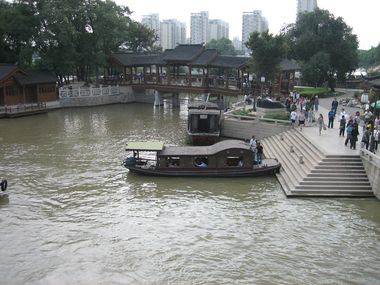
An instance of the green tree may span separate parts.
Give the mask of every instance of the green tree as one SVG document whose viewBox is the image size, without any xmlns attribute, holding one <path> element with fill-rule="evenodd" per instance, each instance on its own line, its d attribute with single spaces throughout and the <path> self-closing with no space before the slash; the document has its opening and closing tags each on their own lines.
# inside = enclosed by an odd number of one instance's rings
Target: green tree
<svg viewBox="0 0 380 285">
<path fill-rule="evenodd" d="M 35 51 L 34 41 L 39 29 L 39 22 L 31 6 L 21 1 L 10 3 L 0 0 L 0 62 L 16 63 L 22 67 L 30 67 L 32 63 L 32 56 Z"/>
<path fill-rule="evenodd" d="M 371 49 L 367 50 L 359 50 L 359 66 L 367 69 L 368 68 L 378 66 L 380 65 L 380 45 L 379 43 L 377 47 L 372 47 Z"/>
<path fill-rule="evenodd" d="M 226 38 L 222 38 L 217 40 L 216 39 L 212 39 L 211 41 L 206 44 L 206 48 L 212 49 L 216 49 L 221 55 L 230 55 L 235 56 L 237 53 L 232 43 L 232 41 Z"/>
<path fill-rule="evenodd" d="M 263 76 L 268 80 L 273 80 L 279 71 L 279 65 L 282 59 L 286 58 L 288 48 L 287 47 L 285 38 L 283 34 L 277 35 L 275 36 L 267 32 L 261 33 L 255 32 L 250 35 L 248 42 L 247 41 L 246 45 L 252 52 L 251 69 L 256 75 L 257 80 Z"/>
<path fill-rule="evenodd" d="M 336 18 L 326 10 L 315 9 L 314 12 L 300 14 L 295 25 L 289 29 L 288 36 L 292 53 L 292 57 L 303 62 L 304 69 L 300 72 L 308 75 L 302 78 L 310 84 L 320 83 L 321 78 L 327 81 L 330 88 L 334 90 L 336 80 L 343 81 L 346 79 L 347 75 L 357 68 L 358 64 L 358 45 L 357 36 L 352 33 L 352 29 L 345 23 L 341 17 Z M 313 77 L 313 66 L 322 68 L 315 68 Z M 316 62 L 320 59 L 324 61 L 321 63 Z"/>
</svg>

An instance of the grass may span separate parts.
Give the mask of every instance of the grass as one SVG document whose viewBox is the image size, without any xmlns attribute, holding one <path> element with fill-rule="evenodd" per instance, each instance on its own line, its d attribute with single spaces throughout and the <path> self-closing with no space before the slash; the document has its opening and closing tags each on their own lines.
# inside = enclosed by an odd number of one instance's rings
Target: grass
<svg viewBox="0 0 380 285">
<path fill-rule="evenodd" d="M 264 118 L 274 119 L 281 120 L 289 120 L 289 115 L 287 114 L 267 114 Z"/>
<path fill-rule="evenodd" d="M 298 87 L 294 89 L 301 94 L 299 95 L 306 97 L 310 99 L 314 96 L 317 95 L 319 98 L 330 97 L 341 95 L 337 93 L 339 92 L 333 92 L 329 89 L 324 87 L 308 88 L 307 88 Z"/>
<path fill-rule="evenodd" d="M 239 110 L 231 112 L 235 115 L 242 116 L 251 116 L 253 115 L 248 112 L 249 111 L 243 110 Z"/>
<path fill-rule="evenodd" d="M 299 92 L 301 96 L 307 97 L 310 98 L 316 95 L 319 97 L 323 97 L 330 91 L 326 88 L 322 87 L 317 87 L 315 88 L 295 88 L 295 91 Z"/>
</svg>

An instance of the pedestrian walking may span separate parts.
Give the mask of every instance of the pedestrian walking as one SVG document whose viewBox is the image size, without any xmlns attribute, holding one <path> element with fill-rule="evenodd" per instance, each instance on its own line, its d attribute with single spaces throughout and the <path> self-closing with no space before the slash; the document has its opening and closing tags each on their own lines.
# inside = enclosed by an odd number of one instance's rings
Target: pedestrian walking
<svg viewBox="0 0 380 285">
<path fill-rule="evenodd" d="M 297 114 L 296 110 L 293 110 L 290 115 L 291 123 L 292 128 L 294 129 L 295 127 L 295 123 L 298 115 Z"/>
<path fill-rule="evenodd" d="M 314 108 L 315 112 L 318 112 L 319 102 L 318 96 L 316 95 L 314 99 Z"/>
<path fill-rule="evenodd" d="M 331 109 L 328 114 L 328 128 L 333 128 L 333 124 L 335 117 L 335 113 L 334 109 Z"/>
<path fill-rule="evenodd" d="M 345 115 L 342 115 L 342 116 L 339 123 L 339 136 L 343 136 L 344 137 L 345 130 L 346 126 L 346 122 Z"/>
<path fill-rule="evenodd" d="M 380 139 L 380 131 L 377 129 L 375 129 L 374 132 L 374 150 L 376 151 L 378 150 L 378 146 Z"/>
<path fill-rule="evenodd" d="M 368 128 L 364 131 L 361 142 L 361 147 L 363 148 L 365 147 L 367 151 L 369 146 L 370 140 L 371 132 L 369 128 Z"/>
<path fill-rule="evenodd" d="M 358 140 L 359 132 L 358 128 L 358 124 L 354 123 L 352 127 L 351 137 L 350 144 L 350 149 L 352 149 L 356 150 L 356 143 Z"/>
<path fill-rule="evenodd" d="M 336 114 L 339 102 L 338 104 L 338 102 L 335 96 L 332 102 L 331 107 L 331 108 L 335 113 Z"/>
<path fill-rule="evenodd" d="M 302 129 L 305 125 L 305 113 L 302 109 L 301 111 L 298 118 L 300 130 L 302 131 Z"/>
<path fill-rule="evenodd" d="M 324 121 L 323 116 L 321 113 L 320 116 L 318 118 L 317 122 L 319 130 L 319 135 L 321 135 L 322 128 L 326 129 L 325 128 L 325 124 Z"/>
</svg>

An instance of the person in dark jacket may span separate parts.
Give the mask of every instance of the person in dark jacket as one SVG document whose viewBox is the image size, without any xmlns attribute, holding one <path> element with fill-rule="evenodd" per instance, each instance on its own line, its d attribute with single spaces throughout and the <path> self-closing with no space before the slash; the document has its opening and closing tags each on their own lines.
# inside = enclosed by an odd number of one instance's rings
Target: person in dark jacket
<svg viewBox="0 0 380 285">
<path fill-rule="evenodd" d="M 343 136 L 344 138 L 346 124 L 346 120 L 344 115 L 343 115 L 340 120 L 340 127 L 339 125 L 340 130 L 339 132 L 339 136 Z"/>
<path fill-rule="evenodd" d="M 347 146 L 348 142 L 352 141 L 351 140 L 351 136 L 353 123 L 353 119 L 350 118 L 347 123 L 346 128 L 346 134 L 347 134 L 345 142 L 345 146 Z"/>
<path fill-rule="evenodd" d="M 256 150 L 257 148 L 257 163 L 260 164 L 262 163 L 263 155 L 263 147 L 261 143 L 259 141 L 257 144 Z"/>
<path fill-rule="evenodd" d="M 363 135 L 361 143 L 362 141 L 362 147 L 364 147 L 364 145 L 367 150 L 368 150 L 369 144 L 370 142 L 371 132 L 369 128 L 368 128 L 364 131 Z"/>
<path fill-rule="evenodd" d="M 335 117 L 335 111 L 332 109 L 331 109 L 328 114 L 328 128 L 333 128 L 333 124 Z"/>
<path fill-rule="evenodd" d="M 356 147 L 356 143 L 358 139 L 359 132 L 358 130 L 358 126 L 355 122 L 352 127 L 351 137 L 350 148 L 350 149 L 354 149 L 355 151 Z"/>
<path fill-rule="evenodd" d="M 335 115 L 338 107 L 338 102 L 336 98 L 334 98 L 334 100 L 332 102 L 331 109 L 334 111 Z"/>
</svg>

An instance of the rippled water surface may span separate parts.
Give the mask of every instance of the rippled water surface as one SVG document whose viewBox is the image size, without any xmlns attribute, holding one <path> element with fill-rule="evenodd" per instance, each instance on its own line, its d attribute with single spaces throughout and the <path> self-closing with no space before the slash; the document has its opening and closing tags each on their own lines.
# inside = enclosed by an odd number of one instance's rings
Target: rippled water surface
<svg viewBox="0 0 380 285">
<path fill-rule="evenodd" d="M 0 120 L 0 177 L 8 180 L 8 196 L 0 198 L 0 284 L 380 284 L 380 203 L 374 199 L 286 199 L 276 178 L 203 179 L 186 178 L 151 178 L 130 174 L 120 165 L 125 155 L 123 149 L 127 140 L 158 139 L 173 144 L 185 144 L 186 108 L 173 109 L 168 105 L 157 110 L 150 105 L 128 104 L 90 108 L 64 109 L 37 116 L 8 120 Z"/>
</svg>

